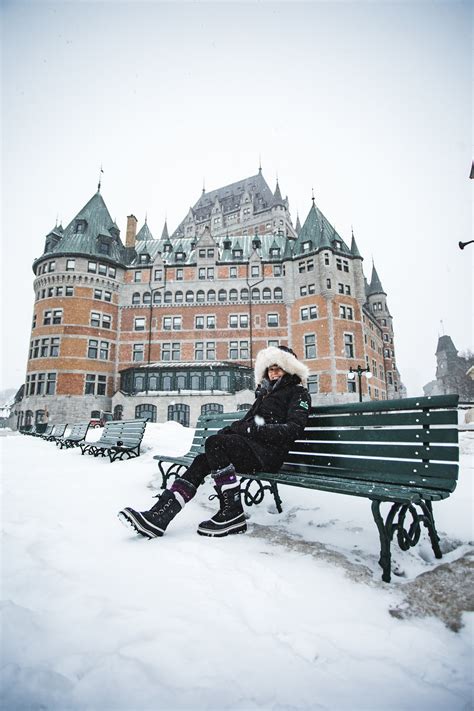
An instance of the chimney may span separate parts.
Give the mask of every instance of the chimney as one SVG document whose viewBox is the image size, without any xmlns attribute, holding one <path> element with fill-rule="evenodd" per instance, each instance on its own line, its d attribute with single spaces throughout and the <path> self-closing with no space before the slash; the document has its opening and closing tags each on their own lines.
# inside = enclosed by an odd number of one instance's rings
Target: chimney
<svg viewBox="0 0 474 711">
<path fill-rule="evenodd" d="M 135 246 L 137 227 L 137 219 L 133 214 L 127 217 L 126 239 L 125 246 L 128 248 L 134 248 Z"/>
</svg>

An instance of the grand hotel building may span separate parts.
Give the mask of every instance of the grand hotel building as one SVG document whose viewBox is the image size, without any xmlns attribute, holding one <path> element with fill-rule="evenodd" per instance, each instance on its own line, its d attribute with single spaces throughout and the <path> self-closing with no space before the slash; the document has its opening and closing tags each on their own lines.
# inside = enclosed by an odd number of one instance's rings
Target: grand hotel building
<svg viewBox="0 0 474 711">
<path fill-rule="evenodd" d="M 139 230 L 134 214 L 128 217 L 124 242 L 99 189 L 66 227 L 56 226 L 45 238 L 43 254 L 33 262 L 35 300 L 25 383 L 15 409 L 19 426 L 44 420 L 45 413 L 52 422 L 85 420 L 101 411 L 111 411 L 116 418 L 149 417 L 153 420 L 175 419 L 192 426 L 201 412 L 245 408 L 253 399 L 252 367 L 257 350 L 273 344 L 289 344 L 309 367 L 313 404 L 357 400 L 358 380 L 348 379 L 350 368 L 369 367 L 372 377 L 361 381 L 363 399 L 397 398 L 405 394 L 396 364 L 393 325 L 385 291 L 373 265 L 369 282 L 364 277 L 363 260 L 353 235 L 349 246 L 316 206 L 314 198 L 303 225 L 291 221 L 288 199 L 282 197 L 278 183 L 272 192 L 260 169 L 256 175 L 201 195 L 171 235 L 166 224 L 159 239 L 153 235 L 146 221 Z"/>
</svg>

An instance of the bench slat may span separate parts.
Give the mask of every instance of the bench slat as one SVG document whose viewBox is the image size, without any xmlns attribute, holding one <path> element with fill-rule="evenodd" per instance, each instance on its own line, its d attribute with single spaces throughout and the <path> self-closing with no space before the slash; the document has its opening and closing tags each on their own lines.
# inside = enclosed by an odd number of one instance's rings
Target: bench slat
<svg viewBox="0 0 474 711">
<path fill-rule="evenodd" d="M 296 441 L 296 447 L 298 451 L 310 454 L 320 454 L 324 453 L 339 454 L 349 456 L 377 457 L 382 459 L 395 458 L 409 459 L 420 461 L 424 460 L 437 461 L 458 461 L 458 448 L 449 446 L 429 446 L 406 444 L 381 444 L 375 441 L 373 444 L 352 442 L 347 443 L 341 442 L 319 442 Z"/>
<path fill-rule="evenodd" d="M 418 428 L 392 429 L 384 428 L 374 428 L 370 427 L 362 429 L 358 428 L 354 429 L 314 429 L 307 427 L 304 432 L 305 440 L 319 441 L 323 440 L 332 441 L 369 441 L 392 442 L 403 442 L 408 443 L 417 442 L 458 443 L 458 431 L 453 429 L 441 429 L 441 428 L 425 430 Z"/>
<path fill-rule="evenodd" d="M 336 405 L 330 405 L 313 408 L 315 411 L 323 413 L 360 412 L 368 411 L 373 412 L 387 410 L 405 410 L 420 409 L 428 407 L 430 409 L 456 408 L 458 403 L 459 395 L 442 395 L 440 396 L 428 396 L 366 402 L 360 403 L 347 403 Z"/>
<path fill-rule="evenodd" d="M 457 424 L 458 419 L 457 410 L 441 410 L 430 412 L 393 412 L 358 414 L 349 414 L 321 415 L 317 413 L 311 413 L 308 422 L 308 427 L 338 427 L 336 428 L 371 426 L 428 425 L 450 425 Z"/>
</svg>

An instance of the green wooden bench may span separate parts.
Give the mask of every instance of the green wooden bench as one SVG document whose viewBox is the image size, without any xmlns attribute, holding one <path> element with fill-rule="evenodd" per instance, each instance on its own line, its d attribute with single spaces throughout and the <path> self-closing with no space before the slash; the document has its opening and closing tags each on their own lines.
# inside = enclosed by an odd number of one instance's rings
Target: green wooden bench
<svg viewBox="0 0 474 711">
<path fill-rule="evenodd" d="M 45 429 L 44 432 L 35 436 L 39 436 L 45 439 L 51 435 L 53 430 L 54 425 L 52 424 L 48 424 Z"/>
<path fill-rule="evenodd" d="M 118 459 L 122 460 L 140 456 L 140 448 L 146 425 L 146 420 L 121 420 L 119 421 L 110 421 L 106 423 L 100 438 L 97 442 L 79 442 L 82 456 L 86 453 L 92 456 L 108 456 L 111 463 Z"/>
<path fill-rule="evenodd" d="M 431 503 L 447 498 L 454 490 L 457 482 L 459 457 L 457 419 L 458 395 L 447 395 L 318 407 L 311 409 L 308 424 L 302 437 L 295 442 L 278 473 L 260 472 L 245 475 L 240 482 L 245 505 L 260 504 L 267 490 L 273 494 L 278 511 L 282 510 L 278 488 L 280 484 L 367 498 L 371 501 L 372 512 L 380 538 L 380 565 L 383 571 L 382 580 L 391 582 L 391 543 L 394 537 L 403 551 L 419 543 L 422 523 L 427 529 L 434 554 L 438 559 L 442 557 Z M 200 430 L 200 439 L 192 442 L 196 452 L 203 451 L 203 439 L 243 413 L 228 413 L 227 416 L 213 416 L 212 425 Z M 193 448 L 182 458 L 156 457 L 160 462 L 173 461 L 182 466 L 188 466 Z M 390 504 L 385 520 L 381 509 L 383 503 Z"/>
<path fill-rule="evenodd" d="M 49 434 L 48 433 L 40 436 L 47 441 L 51 441 L 55 442 L 59 439 L 63 437 L 68 426 L 67 423 L 62 423 L 60 424 L 53 425 L 52 429 Z"/>
<path fill-rule="evenodd" d="M 71 429 L 68 435 L 60 438 L 56 440 L 56 445 L 61 448 L 72 448 L 80 445 L 81 442 L 84 442 L 89 428 L 90 423 L 88 420 L 87 422 L 77 423 L 71 426 Z"/>
<path fill-rule="evenodd" d="M 30 434 L 33 430 L 33 425 L 24 425 L 19 428 L 20 433 L 23 434 Z"/>
</svg>

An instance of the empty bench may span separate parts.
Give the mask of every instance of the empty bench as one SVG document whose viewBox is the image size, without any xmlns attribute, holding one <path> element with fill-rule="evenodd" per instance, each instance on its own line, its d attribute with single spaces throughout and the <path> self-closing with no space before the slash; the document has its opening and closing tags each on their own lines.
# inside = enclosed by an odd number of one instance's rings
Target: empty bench
<svg viewBox="0 0 474 711">
<path fill-rule="evenodd" d="M 101 456 L 103 457 L 108 456 L 111 463 L 118 459 L 122 460 L 140 456 L 140 448 L 146 425 L 146 420 L 137 420 L 123 421 L 119 421 L 110 421 L 106 423 L 100 438 L 97 442 L 80 442 L 81 454 L 88 454 L 96 457 Z"/>
<path fill-rule="evenodd" d="M 245 505 L 259 504 L 268 490 L 273 494 L 278 511 L 282 510 L 278 484 L 367 498 L 371 503 L 372 512 L 380 540 L 380 563 L 383 581 L 391 582 L 391 544 L 394 537 L 402 550 L 407 550 L 419 542 L 422 524 L 426 527 L 435 557 L 442 558 L 433 512 L 432 503 L 449 497 L 456 487 L 459 455 L 457 421 L 458 395 L 449 395 L 347 404 L 311 408 L 308 423 L 302 436 L 294 443 L 278 473 L 260 472 L 244 475 L 240 483 Z M 205 438 L 243 413 L 228 413 L 226 417 L 213 415 L 213 424 L 201 427 L 199 440 L 193 441 L 197 453 L 203 450 Z M 173 473 L 177 474 L 190 459 L 192 449 L 182 458 L 156 457 L 161 462 L 175 462 Z M 381 507 L 385 502 L 390 507 L 384 519 Z"/>
<path fill-rule="evenodd" d="M 84 442 L 89 428 L 90 422 L 86 422 L 73 424 L 68 435 L 61 437 L 56 440 L 56 445 L 61 448 L 72 448 L 78 446 L 83 442 Z"/>
<path fill-rule="evenodd" d="M 67 423 L 57 424 L 52 426 L 52 430 L 46 430 L 44 434 L 40 436 L 47 441 L 51 441 L 55 442 L 63 437 L 64 437 L 67 427 Z"/>
</svg>

